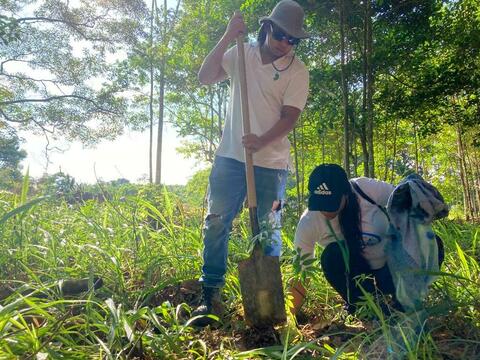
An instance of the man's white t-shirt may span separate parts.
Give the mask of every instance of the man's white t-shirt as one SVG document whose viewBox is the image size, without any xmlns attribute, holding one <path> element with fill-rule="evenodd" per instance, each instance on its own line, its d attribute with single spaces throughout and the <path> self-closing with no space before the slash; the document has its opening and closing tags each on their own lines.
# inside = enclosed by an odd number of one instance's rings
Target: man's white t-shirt
<svg viewBox="0 0 480 360">
<path fill-rule="evenodd" d="M 309 76 L 305 65 L 292 52 L 274 62 L 276 68 L 280 70 L 288 68 L 284 71 L 277 71 L 271 63 L 263 64 L 261 59 L 260 50 L 258 43 L 250 44 L 244 44 L 248 98 L 251 132 L 259 136 L 270 130 L 280 119 L 282 106 L 291 106 L 303 110 L 308 96 Z M 241 109 L 240 84 L 237 57 L 237 47 L 233 46 L 224 55 L 222 63 L 223 68 L 231 80 L 230 93 L 230 101 L 221 142 L 217 150 L 216 155 L 231 158 L 244 162 L 244 148 L 242 144 L 243 128 Z M 286 136 L 272 142 L 253 154 L 254 165 L 274 169 L 286 169 L 289 163 L 290 155 L 290 142 Z"/>
<path fill-rule="evenodd" d="M 335 234 L 331 232 L 327 222 L 327 218 L 319 211 L 312 211 L 306 210 L 302 215 L 296 230 L 295 239 L 295 248 L 300 248 L 302 254 L 313 254 L 315 243 L 319 243 L 323 248 L 337 239 L 344 240 L 341 230 L 338 216 L 329 221 Z M 361 232 L 366 233 L 375 234 L 383 240 L 375 245 L 365 247 L 361 254 L 367 261 L 372 269 L 378 269 L 384 266 L 386 262 L 386 257 L 384 249 L 389 226 L 389 222 L 385 214 L 376 205 L 372 204 L 360 195 L 357 194 L 361 215 Z M 368 178 L 362 177 L 352 180 L 357 183 L 361 190 L 373 200 L 376 204 L 386 207 L 388 199 L 395 187 L 388 183 Z"/>
</svg>

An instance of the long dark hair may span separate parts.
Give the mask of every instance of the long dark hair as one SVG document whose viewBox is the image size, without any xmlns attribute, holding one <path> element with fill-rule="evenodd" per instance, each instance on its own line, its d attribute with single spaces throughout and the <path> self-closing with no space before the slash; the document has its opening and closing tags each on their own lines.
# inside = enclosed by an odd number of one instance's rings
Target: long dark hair
<svg viewBox="0 0 480 360">
<path fill-rule="evenodd" d="M 370 268 L 367 262 L 361 254 L 362 250 L 361 212 L 357 197 L 350 185 L 350 188 L 347 194 L 347 201 L 345 207 L 340 212 L 339 217 L 339 221 L 342 233 L 345 238 L 349 254 L 349 262 L 350 272 L 352 276 L 367 272 Z"/>
</svg>

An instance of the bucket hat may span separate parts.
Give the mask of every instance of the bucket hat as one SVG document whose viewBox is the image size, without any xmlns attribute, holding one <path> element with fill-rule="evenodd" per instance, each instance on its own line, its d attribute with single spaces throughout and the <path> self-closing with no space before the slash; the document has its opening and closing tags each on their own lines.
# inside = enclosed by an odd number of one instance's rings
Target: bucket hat
<svg viewBox="0 0 480 360">
<path fill-rule="evenodd" d="M 274 7 L 270 15 L 259 19 L 260 25 L 266 21 L 270 21 L 287 33 L 290 36 L 300 39 L 304 39 L 311 36 L 303 29 L 304 12 L 301 6 L 296 2 L 292 0 L 282 0 Z"/>
</svg>

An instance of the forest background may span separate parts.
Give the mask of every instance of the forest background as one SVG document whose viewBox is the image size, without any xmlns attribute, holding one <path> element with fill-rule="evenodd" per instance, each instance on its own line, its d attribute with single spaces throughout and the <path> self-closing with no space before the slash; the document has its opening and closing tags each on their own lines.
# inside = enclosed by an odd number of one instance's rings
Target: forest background
<svg viewBox="0 0 480 360">
<path fill-rule="evenodd" d="M 277 1 L 168 0 L 98 0 L 94 1 L 30 0 L 0 0 L 0 183 L 2 202 L 2 278 L 39 290 L 61 278 L 101 274 L 111 294 L 99 317 L 108 317 L 116 303 L 128 309 L 153 297 L 152 288 L 159 290 L 180 280 L 194 278 L 200 265 L 201 222 L 209 168 L 196 173 L 185 186 L 162 187 L 161 159 L 163 129 L 167 121 L 183 140 L 179 150 L 186 156 L 211 164 L 221 136 L 229 96 L 228 81 L 209 86 L 200 86 L 196 75 L 202 61 L 221 36 L 234 9 L 242 9 L 252 41 L 258 28 L 258 18 L 269 13 Z M 479 0 L 373 0 L 298 1 L 305 8 L 307 28 L 313 38 L 301 42 L 295 52 L 310 70 L 310 96 L 305 110 L 291 136 L 294 171 L 288 183 L 285 233 L 289 247 L 294 226 L 305 206 L 307 176 L 315 166 L 326 161 L 342 164 L 352 176 L 370 176 L 396 184 L 409 173 L 417 172 L 439 189 L 451 207 L 449 224 L 463 237 L 453 240 L 449 248 L 473 255 L 466 278 L 473 282 L 478 264 L 476 245 L 480 215 L 480 4 Z M 56 139 L 79 140 L 89 147 L 104 139 L 114 139 L 124 132 L 148 129 L 150 138 L 148 185 L 131 184 L 124 179 L 92 185 L 78 183 L 64 172 L 32 180 L 19 165 L 26 155 L 18 131 L 44 135 L 48 142 Z M 93 332 L 84 342 L 109 343 L 103 351 L 125 355 L 143 336 L 129 338 L 128 326 L 125 333 L 103 337 Z M 52 320 L 42 336 L 35 334 L 35 354 L 46 352 L 49 334 L 66 321 Z M 115 264 L 92 265 L 87 260 L 99 251 L 115 259 Z M 152 247 L 173 256 L 164 264 L 150 253 Z M 240 238 L 248 237 L 243 216 L 233 230 Z M 187 253 L 196 268 L 183 269 L 179 263 Z M 234 275 L 228 282 L 231 298 L 238 294 Z M 184 243 L 172 243 L 180 227 Z M 0 342 L 13 336 L 5 326 Z M 78 258 L 87 247 L 92 252 L 84 260 Z M 108 239 L 107 251 L 97 238 Z M 240 244 L 236 254 L 248 251 Z M 32 345 L 24 339 L 26 350 Z M 128 319 L 129 327 L 137 320 Z"/>
<path fill-rule="evenodd" d="M 306 24 L 313 38 L 300 44 L 296 53 L 308 66 L 311 76 L 310 96 L 307 107 L 292 137 L 299 203 L 305 199 L 305 179 L 314 166 L 323 162 L 342 163 L 352 176 L 369 176 L 396 183 L 411 171 L 419 173 L 438 187 L 452 206 L 452 215 L 469 220 L 478 218 L 480 213 L 479 98 L 479 18 L 478 1 L 307 1 L 302 3 L 306 11 Z M 229 95 L 227 82 L 207 87 L 199 86 L 196 74 L 203 59 L 221 35 L 233 10 L 242 7 L 253 39 L 258 28 L 258 17 L 268 13 L 276 2 L 232 1 L 179 2 L 107 1 L 90 2 L 34 1 L 1 1 L 0 33 L 2 42 L 0 75 L 2 80 L 0 96 L 2 184 L 7 187 L 20 176 L 18 165 L 24 156 L 17 134 L 19 130 L 45 135 L 48 141 L 56 139 L 79 140 L 88 146 L 132 130 L 150 129 L 149 182 L 161 183 L 161 158 L 163 129 L 167 120 L 183 141 L 179 149 L 183 155 L 210 163 L 220 139 Z"/>
</svg>

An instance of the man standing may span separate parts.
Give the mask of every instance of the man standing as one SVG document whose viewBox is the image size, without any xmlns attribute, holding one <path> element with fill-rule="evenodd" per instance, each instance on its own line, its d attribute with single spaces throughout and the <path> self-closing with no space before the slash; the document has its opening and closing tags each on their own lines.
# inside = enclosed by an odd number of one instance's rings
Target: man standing
<svg viewBox="0 0 480 360">
<path fill-rule="evenodd" d="M 243 135 L 237 50 L 236 45 L 228 50 L 228 46 L 241 34 L 247 33 L 241 13 L 235 13 L 230 20 L 225 33 L 205 59 L 198 74 L 200 82 L 205 85 L 215 83 L 230 78 L 230 101 L 224 130 L 209 179 L 208 212 L 205 222 L 202 276 L 202 304 L 193 312 L 193 316 L 211 314 L 220 316 L 222 312 L 220 290 L 224 284 L 227 264 L 228 240 L 232 222 L 241 209 L 246 193 L 244 148 L 253 154 L 254 172 L 257 200 L 257 210 L 260 227 L 267 222 L 274 228 L 271 243 L 265 251 L 267 256 L 280 256 L 281 241 L 279 228 L 282 202 L 284 197 L 289 159 L 290 145 L 287 135 L 293 129 L 298 118 L 305 105 L 308 93 L 308 72 L 304 64 L 295 56 L 294 48 L 301 40 L 309 36 L 303 29 L 304 11 L 294 0 L 281 0 L 267 17 L 261 18 L 257 42 L 253 44 L 244 44 L 251 133 Z M 194 324 L 204 326 L 212 322 L 211 318 L 200 318 Z"/>
</svg>

